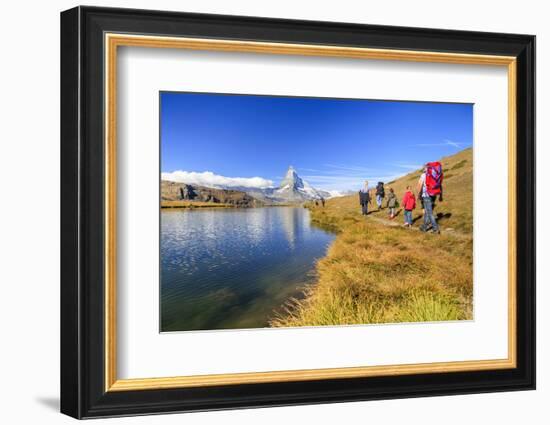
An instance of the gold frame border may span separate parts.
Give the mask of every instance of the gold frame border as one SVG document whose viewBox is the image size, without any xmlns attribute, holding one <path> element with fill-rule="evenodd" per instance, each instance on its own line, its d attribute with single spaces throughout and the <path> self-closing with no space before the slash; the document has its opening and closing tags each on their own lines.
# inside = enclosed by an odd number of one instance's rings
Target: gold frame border
<svg viewBox="0 0 550 425">
<path fill-rule="evenodd" d="M 364 48 L 316 45 L 153 36 L 105 33 L 105 167 L 105 373 L 104 377 L 105 391 L 126 391 L 260 383 L 400 375 L 505 369 L 515 368 L 517 364 L 516 341 L 516 306 L 516 257 L 517 253 L 516 214 L 516 92 L 517 78 L 515 57 L 472 54 Z M 165 377 L 161 378 L 117 379 L 116 364 L 116 266 L 117 262 L 116 249 L 116 183 L 117 50 L 119 46 L 200 50 L 315 56 L 460 64 L 506 66 L 508 73 L 508 184 L 509 192 L 508 229 L 508 358 L 504 359 L 354 367 L 264 372 Z"/>
</svg>

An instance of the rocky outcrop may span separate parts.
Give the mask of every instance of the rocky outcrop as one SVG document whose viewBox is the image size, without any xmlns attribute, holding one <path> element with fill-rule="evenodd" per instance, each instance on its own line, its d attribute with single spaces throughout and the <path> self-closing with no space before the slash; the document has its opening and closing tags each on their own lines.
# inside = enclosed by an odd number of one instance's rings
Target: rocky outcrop
<svg viewBox="0 0 550 425">
<path fill-rule="evenodd" d="M 210 188 L 202 186 L 186 184 L 163 180 L 161 183 L 161 201 L 181 201 L 179 200 L 202 202 L 207 202 L 215 204 L 225 204 L 237 207 L 241 207 L 245 208 L 262 206 L 263 202 L 242 191 L 226 189 Z"/>
</svg>

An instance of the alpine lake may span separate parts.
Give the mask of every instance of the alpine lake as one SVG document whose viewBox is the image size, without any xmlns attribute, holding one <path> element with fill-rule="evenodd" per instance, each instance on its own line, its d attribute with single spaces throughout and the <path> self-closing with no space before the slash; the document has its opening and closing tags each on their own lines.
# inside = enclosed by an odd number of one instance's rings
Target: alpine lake
<svg viewBox="0 0 550 425">
<path fill-rule="evenodd" d="M 324 256 L 335 235 L 311 224 L 309 209 L 301 207 L 280 206 L 276 207 L 243 208 L 161 209 L 160 261 L 160 316 L 161 332 L 201 330 L 258 328 L 269 327 L 269 322 L 289 299 L 302 297 L 305 284 L 314 282 L 315 262 Z"/>
</svg>

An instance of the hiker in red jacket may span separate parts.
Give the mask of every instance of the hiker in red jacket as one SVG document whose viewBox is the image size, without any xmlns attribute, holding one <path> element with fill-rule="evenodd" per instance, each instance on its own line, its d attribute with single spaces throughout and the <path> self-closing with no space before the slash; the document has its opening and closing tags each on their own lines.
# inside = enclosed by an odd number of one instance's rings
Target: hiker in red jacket
<svg viewBox="0 0 550 425">
<path fill-rule="evenodd" d="M 412 227 L 412 210 L 414 210 L 416 206 L 416 201 L 414 193 L 412 191 L 410 186 L 407 186 L 402 202 L 402 206 L 404 209 L 404 221 L 405 219 L 404 227 Z"/>
</svg>

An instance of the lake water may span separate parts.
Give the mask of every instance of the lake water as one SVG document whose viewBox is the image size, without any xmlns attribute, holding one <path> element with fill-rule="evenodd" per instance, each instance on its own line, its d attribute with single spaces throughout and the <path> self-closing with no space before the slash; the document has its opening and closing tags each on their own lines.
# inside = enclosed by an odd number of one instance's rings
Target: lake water
<svg viewBox="0 0 550 425">
<path fill-rule="evenodd" d="M 161 331 L 251 328 L 266 327 L 269 320 L 285 301 L 294 296 L 300 296 L 303 285 L 312 281 L 315 262 L 325 255 L 334 235 L 311 225 L 308 209 L 297 207 L 268 207 L 245 209 L 229 209 L 161 210 Z"/>
</svg>

